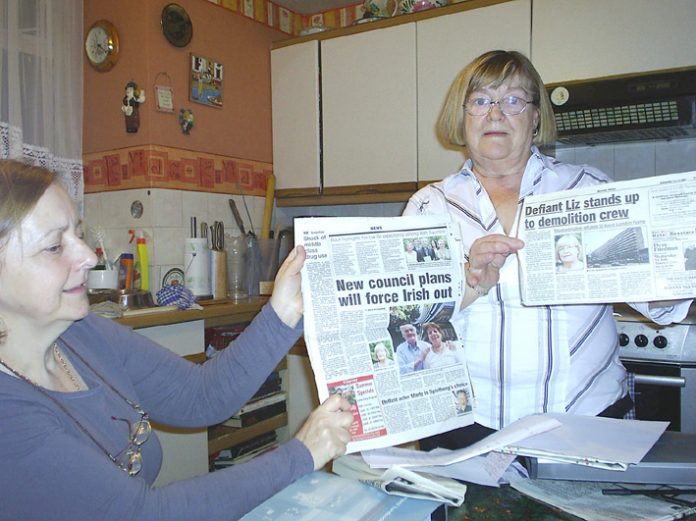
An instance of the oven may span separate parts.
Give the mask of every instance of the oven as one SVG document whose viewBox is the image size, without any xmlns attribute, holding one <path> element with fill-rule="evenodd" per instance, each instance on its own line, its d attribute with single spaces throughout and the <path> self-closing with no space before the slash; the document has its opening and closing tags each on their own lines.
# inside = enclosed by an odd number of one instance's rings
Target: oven
<svg viewBox="0 0 696 521">
<path fill-rule="evenodd" d="M 636 411 L 636 418 L 640 420 L 654 420 L 671 422 L 668 429 L 681 432 L 696 433 L 696 313 L 692 313 L 682 322 L 665 326 L 656 325 L 626 305 L 616 305 L 614 315 L 619 336 L 620 356 L 623 364 L 634 377 L 634 387 L 633 396 Z"/>
</svg>

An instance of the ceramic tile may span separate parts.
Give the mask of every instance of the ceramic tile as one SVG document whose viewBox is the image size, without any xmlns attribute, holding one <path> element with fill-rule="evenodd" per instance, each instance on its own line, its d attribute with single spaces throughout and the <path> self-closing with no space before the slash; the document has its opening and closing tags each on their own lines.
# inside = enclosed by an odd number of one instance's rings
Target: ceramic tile
<svg viewBox="0 0 696 521">
<path fill-rule="evenodd" d="M 154 216 L 153 225 L 157 227 L 163 226 L 166 227 L 180 227 L 189 222 L 184 223 L 181 209 L 182 209 L 183 192 L 181 190 L 163 189 L 151 189 L 151 196 Z"/>
<path fill-rule="evenodd" d="M 614 148 L 614 157 L 615 161 L 614 176 L 614 180 L 619 181 L 655 176 L 655 144 L 652 140 L 647 142 L 618 144 Z"/>
<path fill-rule="evenodd" d="M 611 145 L 597 145 L 599 146 L 583 147 L 576 148 L 576 157 L 575 164 L 584 164 L 592 166 L 601 170 L 609 176 L 613 176 L 614 166 L 614 147 Z"/>
<path fill-rule="evenodd" d="M 222 221 L 226 231 L 232 230 L 236 227 L 230 207 L 228 202 L 231 196 L 227 194 L 215 194 L 211 193 L 209 196 L 208 206 L 209 204 L 209 219 L 208 224 L 211 225 L 216 221 Z"/>
<path fill-rule="evenodd" d="M 189 232 L 188 228 L 182 227 L 173 227 L 169 228 L 161 227 L 154 232 L 153 245 L 154 254 L 157 265 L 183 265 L 184 239 L 188 237 Z"/>
<path fill-rule="evenodd" d="M 678 139 L 670 141 L 664 141 L 656 143 L 656 175 L 675 173 L 696 170 L 696 139 Z"/>
<path fill-rule="evenodd" d="M 199 225 L 202 221 L 209 222 L 208 196 L 209 194 L 201 192 L 183 191 L 182 194 L 182 200 L 181 211 L 183 225 L 188 229 L 190 225 L 190 218 L 195 216 Z M 200 230 L 199 229 L 195 232 L 198 236 Z"/>
</svg>

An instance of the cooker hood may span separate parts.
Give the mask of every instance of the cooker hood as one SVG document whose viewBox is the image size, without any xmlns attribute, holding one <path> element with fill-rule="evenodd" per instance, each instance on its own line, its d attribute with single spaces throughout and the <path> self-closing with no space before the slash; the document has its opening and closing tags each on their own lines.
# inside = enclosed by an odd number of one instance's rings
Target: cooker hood
<svg viewBox="0 0 696 521">
<path fill-rule="evenodd" d="M 557 146 L 590 145 L 631 141 L 696 137 L 696 68 L 688 68 L 637 74 L 618 77 L 550 84 L 546 86 L 551 99 L 558 131 Z"/>
</svg>

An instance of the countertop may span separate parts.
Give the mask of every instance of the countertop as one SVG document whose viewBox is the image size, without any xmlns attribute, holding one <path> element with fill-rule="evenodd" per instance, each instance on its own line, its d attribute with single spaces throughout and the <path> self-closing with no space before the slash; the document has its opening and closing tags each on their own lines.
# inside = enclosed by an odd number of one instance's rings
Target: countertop
<svg viewBox="0 0 696 521">
<path fill-rule="evenodd" d="M 115 320 L 120 323 L 135 329 L 147 327 L 165 325 L 200 320 L 205 320 L 205 328 L 248 322 L 257 314 L 268 300 L 268 297 L 252 297 L 246 299 L 234 300 L 230 299 L 198 301 L 203 308 L 202 310 L 180 310 L 176 309 L 131 316 L 126 316 Z"/>
<path fill-rule="evenodd" d="M 237 300 L 228 299 L 199 301 L 203 310 L 169 310 L 119 318 L 115 320 L 119 323 L 135 329 L 194 321 L 203 320 L 205 328 L 231 325 L 250 322 L 260 311 L 264 304 L 268 301 L 269 297 L 263 296 Z M 289 354 L 304 356 L 308 356 L 303 338 L 300 338 L 296 344 L 290 349 Z"/>
</svg>

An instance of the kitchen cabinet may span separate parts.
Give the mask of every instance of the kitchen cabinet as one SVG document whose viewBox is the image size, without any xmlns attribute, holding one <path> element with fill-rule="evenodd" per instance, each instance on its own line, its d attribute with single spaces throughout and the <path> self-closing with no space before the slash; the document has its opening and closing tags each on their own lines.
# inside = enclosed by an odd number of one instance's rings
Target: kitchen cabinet
<svg viewBox="0 0 696 521">
<path fill-rule="evenodd" d="M 272 80 L 273 153 L 274 171 L 276 178 L 276 189 L 314 188 L 310 192 L 318 193 L 320 185 L 320 164 L 321 158 L 319 108 L 319 42 L 315 40 L 273 50 L 271 54 Z"/>
<path fill-rule="evenodd" d="M 696 19 L 696 3 L 692 0 L 608 0 L 604 1 L 578 0 L 534 0 L 532 18 L 532 39 L 531 58 L 545 83 L 557 82 L 696 65 L 693 37 L 693 24 Z"/>
<path fill-rule="evenodd" d="M 435 125 L 451 83 L 457 74 L 472 60 L 484 52 L 494 49 L 515 50 L 529 56 L 531 41 L 531 0 L 516 0 L 510 2 L 423 20 L 417 22 L 417 72 L 418 98 L 417 103 L 418 133 L 418 182 L 437 180 L 457 171 L 464 161 L 464 150 L 446 145 L 439 140 L 436 134 Z"/>
<path fill-rule="evenodd" d="M 207 429 L 181 429 L 155 424 L 154 426 L 163 449 L 163 462 L 161 470 L 155 482 L 155 486 L 162 486 L 171 482 L 208 473 L 208 440 Z M 137 332 L 153 340 L 181 356 L 188 356 L 202 354 L 204 349 L 204 320 L 195 321 L 141 328 Z"/>
<path fill-rule="evenodd" d="M 321 45 L 321 74 L 323 142 L 323 188 L 351 185 L 368 185 L 403 182 L 417 182 L 417 146 L 416 133 L 417 117 L 416 88 L 415 22 L 349 35 L 323 41 Z"/>
<path fill-rule="evenodd" d="M 464 159 L 462 150 L 445 147 L 436 136 L 435 123 L 451 81 L 472 58 L 491 48 L 515 49 L 530 54 L 531 0 L 491 1 L 473 1 L 373 23 L 367 30 L 362 27 L 333 31 L 310 40 L 283 44 L 272 51 L 274 146 L 274 167 L 277 178 L 277 202 L 279 206 L 404 201 L 416 190 L 418 182 L 435 180 L 457 170 Z M 311 121 L 310 139 L 298 136 L 305 123 Z M 319 54 L 319 66 L 312 60 Z M 321 174 L 316 175 L 317 159 Z"/>
</svg>

